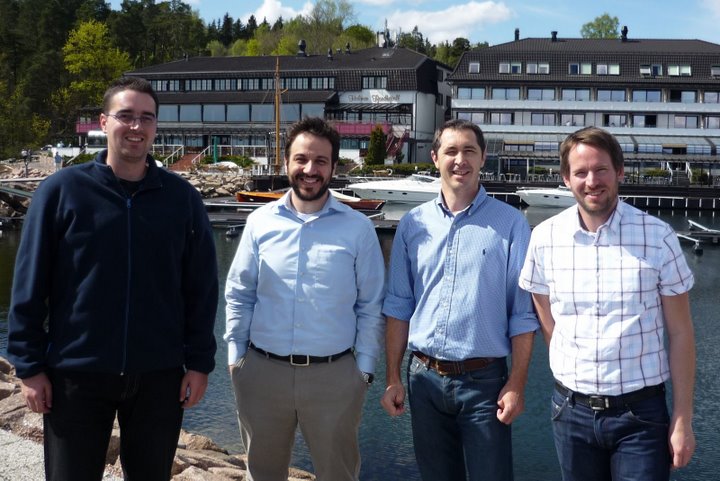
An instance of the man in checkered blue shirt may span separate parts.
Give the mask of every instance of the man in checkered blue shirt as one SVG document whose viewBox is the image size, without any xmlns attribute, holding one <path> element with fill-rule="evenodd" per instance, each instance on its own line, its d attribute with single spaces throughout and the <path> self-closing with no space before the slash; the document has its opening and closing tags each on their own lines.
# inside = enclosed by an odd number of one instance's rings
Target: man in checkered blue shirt
<svg viewBox="0 0 720 481">
<path fill-rule="evenodd" d="M 695 363 L 695 345 L 688 293 L 694 281 L 674 231 L 665 223 L 618 200 L 619 184 L 624 175 L 622 150 L 614 137 L 603 129 L 589 127 L 571 134 L 561 145 L 561 175 L 578 203 L 535 227 L 519 282 L 521 287 L 531 292 L 549 349 L 550 366 L 556 381 L 551 408 L 555 442 L 564 481 L 669 480 L 670 469 L 687 465 L 696 447 L 692 424 Z M 672 383 L 672 416 L 667 409 L 664 384 L 669 378 Z"/>
</svg>

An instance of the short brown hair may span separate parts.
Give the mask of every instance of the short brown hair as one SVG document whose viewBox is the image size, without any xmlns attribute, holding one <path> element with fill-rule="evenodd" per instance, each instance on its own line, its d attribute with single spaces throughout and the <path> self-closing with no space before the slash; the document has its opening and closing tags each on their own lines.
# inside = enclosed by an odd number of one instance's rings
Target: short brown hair
<svg viewBox="0 0 720 481">
<path fill-rule="evenodd" d="M 330 124 L 323 119 L 318 117 L 304 117 L 303 119 L 295 123 L 288 129 L 285 148 L 285 160 L 288 160 L 292 144 L 299 135 L 306 133 L 326 139 L 330 142 L 332 148 L 331 159 L 332 165 L 335 166 L 339 159 L 340 141 L 340 135 Z"/>
<path fill-rule="evenodd" d="M 437 154 L 441 146 L 441 137 L 445 130 L 449 129 L 458 131 L 461 130 L 471 130 L 475 135 L 479 146 L 483 153 L 486 149 L 486 144 L 483 133 L 478 125 L 469 121 L 462 119 L 452 119 L 445 122 L 441 128 L 436 131 L 431 148 L 433 153 Z"/>
<path fill-rule="evenodd" d="M 131 90 L 150 95 L 153 99 L 155 103 L 155 113 L 157 117 L 159 109 L 159 102 L 158 97 L 150 82 L 140 77 L 129 77 L 122 77 L 113 82 L 106 90 L 103 97 L 103 113 L 107 115 L 109 112 L 113 97 L 118 93 L 127 90 Z"/>
<path fill-rule="evenodd" d="M 562 143 L 560 147 L 560 174 L 564 177 L 569 177 L 570 172 L 569 161 L 569 155 L 571 150 L 576 146 L 580 144 L 589 145 L 606 152 L 610 155 L 614 169 L 618 172 L 624 168 L 624 158 L 622 149 L 613 135 L 602 129 L 594 126 L 590 126 L 579 130 L 569 135 Z"/>
</svg>

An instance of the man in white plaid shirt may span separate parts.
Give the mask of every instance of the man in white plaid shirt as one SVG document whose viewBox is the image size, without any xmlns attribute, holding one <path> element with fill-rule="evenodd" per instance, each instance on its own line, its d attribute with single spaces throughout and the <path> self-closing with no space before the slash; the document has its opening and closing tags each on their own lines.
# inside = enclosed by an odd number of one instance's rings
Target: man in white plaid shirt
<svg viewBox="0 0 720 481">
<path fill-rule="evenodd" d="M 696 446 L 692 427 L 695 362 L 695 345 L 688 293 L 694 281 L 674 231 L 665 223 L 619 200 L 618 189 L 624 174 L 622 150 L 613 135 L 593 126 L 572 133 L 561 145 L 561 175 L 578 203 L 535 227 L 519 282 L 522 288 L 531 292 L 549 349 L 550 366 L 556 381 L 552 399 L 552 421 L 556 447 L 564 481 L 668 481 L 671 469 L 687 466 Z M 664 384 L 669 378 L 672 382 L 673 414 L 668 413 Z"/>
</svg>

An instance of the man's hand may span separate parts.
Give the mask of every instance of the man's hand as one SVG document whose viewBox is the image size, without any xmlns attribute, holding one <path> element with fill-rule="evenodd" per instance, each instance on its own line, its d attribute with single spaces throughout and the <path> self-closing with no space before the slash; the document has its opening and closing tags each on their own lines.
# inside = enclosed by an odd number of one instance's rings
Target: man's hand
<svg viewBox="0 0 720 481">
<path fill-rule="evenodd" d="M 201 400 L 204 395 L 208 385 L 208 375 L 197 371 L 188 370 L 182 379 L 180 393 L 180 402 L 185 409 L 193 407 Z"/>
<path fill-rule="evenodd" d="M 510 425 L 524 410 L 524 390 L 516 388 L 507 383 L 500 392 L 497 403 L 498 406 L 497 415 L 498 420 L 506 425 Z"/>
<path fill-rule="evenodd" d="M 382 397 L 380 402 L 385 411 L 391 416 L 395 417 L 404 413 L 405 409 L 404 403 L 405 399 L 405 390 L 402 383 L 388 385 Z"/>
<path fill-rule="evenodd" d="M 25 399 L 26 405 L 31 411 L 44 414 L 50 412 L 52 405 L 52 386 L 46 374 L 42 372 L 29 378 L 21 379 L 21 391 Z"/>
<path fill-rule="evenodd" d="M 691 423 L 682 422 L 674 418 L 671 421 L 668 438 L 672 464 L 672 468 L 676 469 L 684 467 L 688 465 L 694 453 L 696 445 L 695 437 Z"/>
</svg>

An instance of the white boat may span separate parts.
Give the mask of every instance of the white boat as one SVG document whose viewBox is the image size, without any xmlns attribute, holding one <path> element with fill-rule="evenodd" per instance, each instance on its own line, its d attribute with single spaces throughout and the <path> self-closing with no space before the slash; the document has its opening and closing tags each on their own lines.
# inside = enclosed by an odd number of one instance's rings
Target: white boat
<svg viewBox="0 0 720 481">
<path fill-rule="evenodd" d="M 439 178 L 421 174 L 414 174 L 405 178 L 354 183 L 346 186 L 361 198 L 370 199 L 377 199 L 394 202 L 419 203 L 425 202 L 433 199 L 437 197 L 440 191 L 441 182 Z"/>
<path fill-rule="evenodd" d="M 519 188 L 516 193 L 527 205 L 535 207 L 559 207 L 564 208 L 572 206 L 576 203 L 575 199 L 571 191 L 566 186 L 559 186 L 556 188 L 539 188 L 527 187 Z"/>
</svg>

